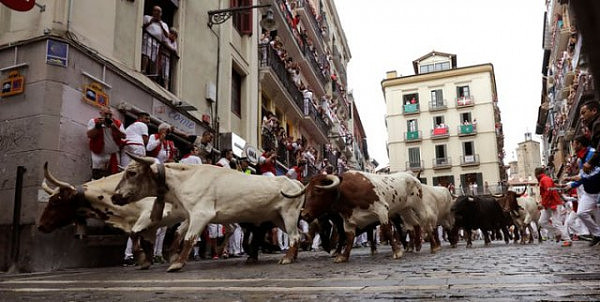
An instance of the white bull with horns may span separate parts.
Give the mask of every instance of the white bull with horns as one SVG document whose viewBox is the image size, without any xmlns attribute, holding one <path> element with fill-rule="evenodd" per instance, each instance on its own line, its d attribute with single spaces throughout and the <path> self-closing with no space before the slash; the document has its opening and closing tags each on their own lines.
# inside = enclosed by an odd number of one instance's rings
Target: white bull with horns
<svg viewBox="0 0 600 302">
<path fill-rule="evenodd" d="M 259 225 L 264 222 L 272 222 L 290 235 L 290 248 L 285 256 L 280 260 L 280 264 L 287 264 L 296 260 L 300 236 L 297 225 L 303 203 L 302 198 L 285 198 L 280 191 L 297 191 L 303 188 L 301 182 L 282 176 L 270 177 L 244 174 L 235 170 L 208 165 L 192 165 L 169 163 L 163 165 L 155 163 L 153 158 L 130 155 L 134 161 L 128 165 L 112 199 L 115 204 L 124 205 L 146 197 L 164 195 L 164 201 L 184 210 L 189 223 L 189 227 L 184 237 L 184 246 L 179 258 L 172 263 L 168 270 L 170 272 L 179 270 L 183 267 L 197 236 L 209 222 L 216 223 L 248 223 Z"/>
</svg>

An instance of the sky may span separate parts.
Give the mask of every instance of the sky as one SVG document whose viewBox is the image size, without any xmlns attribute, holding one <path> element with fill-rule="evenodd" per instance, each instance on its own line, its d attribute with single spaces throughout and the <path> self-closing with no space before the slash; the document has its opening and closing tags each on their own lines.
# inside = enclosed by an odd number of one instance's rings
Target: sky
<svg viewBox="0 0 600 302">
<path fill-rule="evenodd" d="M 348 66 L 348 90 L 353 92 L 355 102 L 367 135 L 369 156 L 383 165 L 390 163 L 386 151 L 387 132 L 385 125 L 385 102 L 380 83 L 388 71 L 396 70 L 399 76 L 414 75 L 412 61 L 434 50 L 441 52 L 456 54 L 458 67 L 489 63 L 494 66 L 499 106 L 505 134 L 505 163 L 516 159 L 515 152 L 518 143 L 523 141 L 525 131 L 533 133 L 534 140 L 540 141 L 541 137 L 534 134 L 541 95 L 543 49 L 542 48 L 543 20 L 545 0 L 508 0 L 502 1 L 480 0 L 371 0 L 367 1 L 345 0 L 334 0 L 352 56 Z"/>
</svg>

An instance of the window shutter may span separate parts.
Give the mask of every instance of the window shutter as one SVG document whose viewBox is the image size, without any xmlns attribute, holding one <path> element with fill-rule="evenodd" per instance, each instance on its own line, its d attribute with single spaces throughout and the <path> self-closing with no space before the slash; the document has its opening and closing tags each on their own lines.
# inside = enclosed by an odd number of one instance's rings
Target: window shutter
<svg viewBox="0 0 600 302">
<path fill-rule="evenodd" d="M 252 30 L 253 24 L 253 10 L 251 9 L 249 10 L 241 13 L 241 17 L 240 32 L 243 35 L 252 35 L 253 29 Z M 242 0 L 241 2 L 242 6 L 252 6 L 252 0 Z"/>
</svg>

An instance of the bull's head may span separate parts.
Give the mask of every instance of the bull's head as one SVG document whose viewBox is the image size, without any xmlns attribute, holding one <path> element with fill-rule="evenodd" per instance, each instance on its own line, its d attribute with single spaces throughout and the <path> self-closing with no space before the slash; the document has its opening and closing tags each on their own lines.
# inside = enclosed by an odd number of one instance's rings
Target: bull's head
<svg viewBox="0 0 600 302">
<path fill-rule="evenodd" d="M 504 197 L 504 201 L 500 203 L 502 207 L 504 212 L 510 212 L 517 213 L 517 217 L 518 215 L 519 205 L 517 199 L 521 197 L 525 192 L 525 190 L 521 193 L 517 193 L 513 191 L 507 191 Z"/>
<path fill-rule="evenodd" d="M 465 219 L 475 219 L 478 206 L 479 206 L 477 197 L 470 196 L 466 196 L 458 196 L 451 208 L 451 211 L 455 217 L 455 221 L 456 225 L 463 225 Z"/>
<path fill-rule="evenodd" d="M 42 188 L 50 195 L 49 201 L 41 216 L 38 225 L 38 230 L 45 233 L 51 232 L 58 228 L 68 225 L 74 222 L 77 217 L 77 211 L 80 197 L 75 187 L 65 182 L 57 180 L 48 170 L 48 163 L 45 163 L 44 168 L 45 178 L 42 184 Z M 46 178 L 52 185 L 58 186 L 54 189 L 51 189 L 46 182 Z"/>
<path fill-rule="evenodd" d="M 134 160 L 126 168 L 122 178 L 115 189 L 115 193 L 111 198 L 112 202 L 117 205 L 124 205 L 141 199 L 145 197 L 153 196 L 157 196 L 158 192 L 157 177 L 157 170 L 154 158 L 146 157 L 140 157 L 128 152 L 126 153 Z"/>
<path fill-rule="evenodd" d="M 318 175 L 313 177 L 305 189 L 305 202 L 304 207 L 301 213 L 301 218 L 309 222 L 325 214 L 330 211 L 333 204 L 339 197 L 339 191 L 338 187 L 341 181 L 340 178 L 334 175 Z"/>
</svg>

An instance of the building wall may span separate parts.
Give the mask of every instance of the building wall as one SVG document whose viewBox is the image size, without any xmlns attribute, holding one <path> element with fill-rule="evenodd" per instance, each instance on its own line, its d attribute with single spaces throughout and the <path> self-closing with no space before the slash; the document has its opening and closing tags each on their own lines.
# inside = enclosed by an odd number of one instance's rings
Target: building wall
<svg viewBox="0 0 600 302">
<path fill-rule="evenodd" d="M 533 141 L 525 141 L 518 144 L 517 152 L 518 162 L 518 177 L 526 181 L 535 181 L 536 179 L 534 173 L 535 168 L 541 167 L 540 146 L 538 142 Z"/>
<path fill-rule="evenodd" d="M 98 109 L 82 100 L 83 86 L 101 80 L 117 118 L 123 121 L 130 106 L 157 115 L 153 109 L 157 106 L 163 107 L 175 117 L 164 120 L 177 126 L 176 120 L 184 119 L 195 126 L 189 134 L 199 134 L 212 127 L 218 111 L 220 132 L 234 132 L 256 147 L 258 143 L 258 102 L 257 47 L 259 11 L 254 14 L 253 34 L 242 36 L 231 26 L 231 21 L 213 26 L 214 32 L 207 27 L 208 11 L 229 6 L 229 0 L 181 1 L 173 17 L 173 25 L 179 30 L 178 47 L 179 61 L 175 70 L 172 91 L 168 91 L 140 72 L 141 62 L 142 21 L 145 1 L 48 0 L 44 2 L 46 10 L 41 13 L 37 7 L 27 12 L 15 12 L 0 4 L 0 68 L 27 63 L 17 69 L 25 78 L 25 93 L 0 99 L 0 202 L 6 206 L 0 215 L 0 246 L 6 247 L 0 251 L 0 270 L 6 269 L 10 263 L 10 240 L 17 166 L 23 166 L 27 169 L 23 185 L 21 214 L 20 255 L 16 268 L 23 271 L 41 271 L 61 268 L 116 264 L 121 261 L 125 237 L 117 232 L 103 233 L 103 224 L 92 225 L 91 239 L 78 242 L 72 241 L 73 229 L 68 227 L 49 234 L 41 234 L 35 228 L 35 224 L 47 201 L 47 195 L 40 187 L 43 177 L 42 165 L 47 161 L 51 170 L 59 179 L 78 185 L 90 179 L 91 175 L 88 141 L 85 133 L 88 120 L 98 115 Z M 66 67 L 46 64 L 46 42 L 49 38 L 69 44 L 68 63 Z M 242 83 L 242 109 L 241 118 L 231 113 L 231 72 L 235 67 L 244 77 Z M 217 103 L 206 101 L 206 85 L 217 85 Z M 199 110 L 188 112 L 177 107 L 180 102 L 193 105 Z M 211 117 L 211 123 L 202 123 L 203 114 Z M 12 69 L 0 73 L 3 80 Z M 44 243 L 44 249 L 37 248 L 39 243 Z M 217 73 L 217 52 L 220 59 Z"/>
<path fill-rule="evenodd" d="M 406 77 L 395 78 L 393 73 L 388 74 L 388 78 L 383 83 L 387 114 L 386 118 L 388 133 L 388 144 L 390 160 L 390 171 L 405 171 L 408 159 L 408 148 L 419 147 L 421 158 L 424 162 L 425 169 L 421 174 L 430 185 L 434 176 L 454 175 L 455 183 L 460 180 L 459 174 L 481 172 L 484 180 L 490 184 L 494 184 L 500 181 L 498 149 L 494 116 L 494 83 L 491 65 L 484 65 L 475 67 L 431 73 Z M 452 169 L 432 170 L 433 160 L 435 156 L 435 145 L 445 144 L 447 148 L 447 155 L 452 159 Z M 460 157 L 464 154 L 462 143 L 468 141 L 474 142 L 474 153 L 479 155 L 480 165 L 472 167 L 460 167 Z M 460 113 L 471 112 L 471 118 L 477 120 L 477 135 L 458 137 L 458 128 L 462 123 Z M 475 106 L 462 108 L 456 108 L 456 86 L 468 85 L 475 102 Z M 449 126 L 450 138 L 431 140 L 431 131 L 433 127 L 433 116 L 444 116 L 445 124 Z M 420 113 L 408 115 L 403 113 L 403 94 L 419 93 Z M 407 122 L 411 119 L 418 119 L 418 130 L 422 131 L 422 142 L 407 142 L 404 135 L 407 130 Z M 430 112 L 431 90 L 443 89 L 443 97 L 448 109 Z"/>
</svg>

